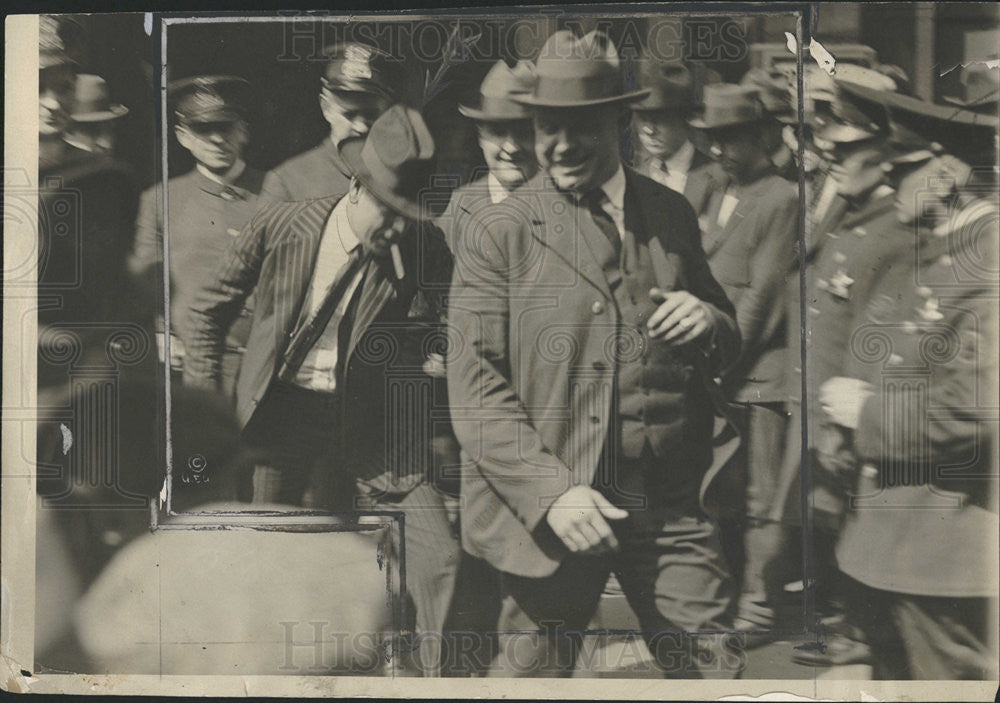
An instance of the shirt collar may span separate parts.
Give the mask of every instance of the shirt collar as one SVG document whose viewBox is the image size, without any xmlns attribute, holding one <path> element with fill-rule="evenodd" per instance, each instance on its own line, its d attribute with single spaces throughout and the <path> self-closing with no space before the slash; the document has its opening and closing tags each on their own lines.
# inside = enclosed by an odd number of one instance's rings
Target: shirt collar
<svg viewBox="0 0 1000 703">
<path fill-rule="evenodd" d="M 351 226 L 347 216 L 347 208 L 348 196 L 343 196 L 334 207 L 330 219 L 330 224 L 335 227 L 345 252 L 350 252 L 361 243 Z"/>
<path fill-rule="evenodd" d="M 669 173 L 679 172 L 677 173 L 685 173 L 690 170 L 695 151 L 694 145 L 689 139 L 672 155 L 663 161 Z"/>
<path fill-rule="evenodd" d="M 246 163 L 241 159 L 237 159 L 227 172 L 221 176 L 214 173 L 200 164 L 195 165 L 199 172 L 209 180 L 221 185 L 231 185 L 242 175 L 246 167 Z"/>
<path fill-rule="evenodd" d="M 601 189 L 613 207 L 619 210 L 624 209 L 624 202 L 626 182 L 624 170 L 621 164 L 619 163 L 616 171 L 612 177 L 602 184 Z"/>
<path fill-rule="evenodd" d="M 505 200 L 509 194 L 509 192 L 491 172 L 487 177 L 487 187 L 490 199 L 493 204 L 499 203 Z"/>
</svg>

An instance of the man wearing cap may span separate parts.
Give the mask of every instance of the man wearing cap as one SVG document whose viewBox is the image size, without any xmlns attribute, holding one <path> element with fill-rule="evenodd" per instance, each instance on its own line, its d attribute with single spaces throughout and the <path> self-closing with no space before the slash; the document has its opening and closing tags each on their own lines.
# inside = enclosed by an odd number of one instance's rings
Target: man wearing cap
<svg viewBox="0 0 1000 703">
<path fill-rule="evenodd" d="M 642 57 L 638 64 L 638 83 L 640 88 L 650 90 L 647 98 L 629 105 L 633 115 L 633 125 L 641 150 L 636 167 L 639 172 L 685 196 L 696 211 L 700 210 L 709 192 L 711 181 L 710 172 L 704 168 L 712 163 L 711 158 L 695 146 L 687 119 L 691 117 L 696 107 L 695 88 L 691 70 L 682 63 L 661 61 L 652 57 Z"/>
<path fill-rule="evenodd" d="M 995 614 L 998 591 L 996 572 L 986 554 L 997 554 L 996 408 L 998 403 L 995 361 L 990 358 L 997 346 L 998 242 L 996 193 L 996 113 L 983 114 L 845 82 L 840 85 L 857 99 L 887 107 L 891 122 L 891 139 L 899 151 L 890 161 L 889 179 L 896 185 L 896 218 L 909 229 L 911 240 L 904 255 L 884 261 L 851 324 L 851 353 L 840 375 L 824 381 L 817 395 L 828 422 L 839 427 L 854 461 L 832 462 L 821 456 L 825 466 L 848 481 L 848 510 L 836 548 L 837 564 L 852 582 L 852 609 L 872 648 L 875 679 L 996 679 L 997 671 Z"/>
<path fill-rule="evenodd" d="M 443 303 L 451 273 L 451 254 L 421 200 L 433 174 L 435 143 L 417 111 L 396 104 L 375 121 L 368 136 L 342 141 L 338 153 L 353 175 L 347 194 L 302 202 L 273 204 L 260 210 L 235 239 L 191 309 L 193 328 L 184 375 L 187 383 L 216 388 L 221 381 L 221 358 L 227 334 L 251 293 L 257 300 L 236 391 L 236 411 L 245 439 L 267 457 L 254 474 L 254 501 L 348 509 L 354 508 L 402 510 L 405 515 L 406 587 L 416 603 L 418 632 L 440 632 L 459 552 L 438 492 L 430 485 L 433 438 L 450 434 L 450 422 L 440 421 L 445 391 L 424 369 L 428 353 L 442 337 Z M 433 670 L 435 661 L 423 660 Z"/>
<path fill-rule="evenodd" d="M 504 60 L 499 60 L 486 75 L 480 87 L 478 103 L 474 105 L 459 104 L 458 109 L 461 114 L 475 122 L 480 146 L 486 165 L 486 173 L 476 177 L 453 192 L 448 207 L 438 221 L 453 248 L 455 237 L 462 231 L 465 218 L 485 204 L 502 202 L 510 193 L 535 175 L 538 167 L 534 152 L 534 138 L 531 116 L 526 107 L 511 98 L 516 95 L 530 93 L 533 83 L 533 68 L 529 62 L 520 61 L 511 69 Z"/>
<path fill-rule="evenodd" d="M 737 628 L 756 629 L 771 624 L 772 614 L 764 603 L 762 563 L 756 553 L 764 550 L 761 538 L 780 466 L 787 419 L 785 402 L 786 331 L 786 275 L 794 268 L 798 217 L 797 188 L 777 174 L 762 136 L 772 118 L 766 111 L 757 88 L 742 85 L 720 84 L 705 87 L 703 114 L 690 123 L 706 132 L 725 175 L 709 197 L 702 215 L 703 247 L 713 273 L 735 306 L 743 344 L 740 358 L 722 374 L 723 387 L 731 400 L 744 406 L 747 425 L 746 438 L 747 491 L 746 560 Z"/>
<path fill-rule="evenodd" d="M 134 276 L 154 278 L 161 255 L 170 280 L 170 345 L 171 367 L 176 374 L 181 374 L 190 330 L 189 308 L 201 287 L 211 282 L 219 260 L 256 210 L 264 174 L 243 161 L 243 153 L 249 137 L 247 113 L 249 82 L 236 76 L 212 75 L 182 79 L 168 84 L 168 97 L 172 102 L 176 122 L 174 133 L 178 141 L 195 159 L 195 169 L 167 181 L 167 202 L 168 252 L 163 256 L 162 190 L 159 184 L 145 191 L 141 197 L 135 245 L 129 265 Z M 241 322 L 231 330 L 223 361 L 223 381 L 220 391 L 232 397 L 241 355 L 247 339 L 250 312 L 248 307 Z"/>
<path fill-rule="evenodd" d="M 467 462 L 462 475 L 462 548 L 500 570 L 503 602 L 498 628 L 504 641 L 492 674 L 565 676 L 572 672 L 581 630 L 587 626 L 611 571 L 615 572 L 640 621 L 646 641 L 667 676 L 700 677 L 694 649 L 707 655 L 710 641 L 723 650 L 720 639 L 692 637 L 691 631 L 716 629 L 728 606 L 727 579 L 713 523 L 703 514 L 701 503 L 711 502 L 713 411 L 712 375 L 736 356 L 739 344 L 731 306 L 703 260 L 696 217 L 684 197 L 621 165 L 618 141 L 629 117 L 623 105 L 646 97 L 647 91 L 626 92 L 616 51 L 605 33 L 593 32 L 582 38 L 561 30 L 548 39 L 537 61 L 534 92 L 516 99 L 532 109 L 541 172 L 499 204 L 486 207 L 456 240 L 456 269 L 449 304 L 449 320 L 457 343 L 449 347 L 448 370 L 453 423 Z M 729 651 L 712 660 L 716 672 L 739 666 Z"/>
<path fill-rule="evenodd" d="M 117 121 L 129 113 L 128 107 L 111 102 L 106 82 L 102 77 L 90 74 L 80 74 L 76 76 L 74 110 L 70 116 L 71 121 L 64 138 L 67 143 L 89 152 L 106 155 L 113 155 L 115 142 L 115 129 Z"/>
<path fill-rule="evenodd" d="M 323 52 L 328 58 L 321 81 L 319 101 L 323 116 L 330 126 L 330 134 L 317 146 L 284 162 L 267 173 L 263 187 L 263 198 L 268 201 L 289 201 L 313 199 L 346 193 L 351 177 L 349 169 L 341 162 L 337 146 L 342 140 L 367 134 L 374 120 L 401 97 L 403 64 L 376 47 L 356 42 L 347 42 L 329 47 Z"/>
</svg>

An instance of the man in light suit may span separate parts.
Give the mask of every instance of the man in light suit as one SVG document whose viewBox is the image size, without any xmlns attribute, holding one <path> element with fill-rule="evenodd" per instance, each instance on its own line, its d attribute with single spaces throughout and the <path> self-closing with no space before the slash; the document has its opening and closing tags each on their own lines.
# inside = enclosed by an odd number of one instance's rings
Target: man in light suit
<svg viewBox="0 0 1000 703">
<path fill-rule="evenodd" d="M 234 241 L 215 277 L 191 307 L 193 334 L 184 376 L 189 383 L 211 387 L 219 383 L 219 360 L 226 333 L 251 291 L 257 301 L 236 392 L 236 411 L 245 438 L 266 454 L 269 465 L 256 468 L 253 501 L 301 505 L 308 486 L 311 504 L 320 507 L 401 510 L 406 516 L 407 587 L 417 605 L 417 630 L 440 632 L 459 552 L 438 492 L 430 485 L 433 435 L 451 432 L 448 422 L 434 422 L 445 402 L 444 382 L 423 371 L 427 352 L 442 335 L 444 297 L 453 264 L 441 231 L 432 225 L 420 198 L 432 180 L 434 140 L 418 112 L 397 104 L 375 121 L 368 137 L 344 140 L 338 152 L 353 174 L 348 194 L 304 202 L 276 204 L 261 210 Z"/>
<path fill-rule="evenodd" d="M 723 373 L 723 386 L 730 400 L 744 405 L 747 422 L 746 464 L 748 471 L 747 503 L 746 562 L 737 626 L 741 629 L 759 629 L 774 622 L 764 594 L 762 554 L 771 554 L 778 535 L 764 523 L 775 495 L 787 422 L 785 377 L 786 359 L 786 275 L 794 269 L 798 216 L 797 188 L 777 174 L 761 135 L 771 120 L 755 88 L 730 84 L 706 85 L 703 112 L 691 125 L 706 132 L 726 176 L 711 194 L 702 213 L 703 247 L 712 271 L 735 306 L 743 344 L 739 359 Z M 741 561 L 738 551 L 733 559 L 738 566 Z"/>
<path fill-rule="evenodd" d="M 728 606 L 727 579 L 713 522 L 703 514 L 717 466 L 713 464 L 713 375 L 738 354 L 739 338 L 731 306 L 704 261 L 695 214 L 683 197 L 622 166 L 618 145 L 627 117 L 624 104 L 645 97 L 645 91 L 625 92 L 617 54 L 607 36 L 597 31 L 580 38 L 561 30 L 548 39 L 537 61 L 535 90 L 518 100 L 532 107 L 536 153 L 543 171 L 500 203 L 486 208 L 458 237 L 449 318 L 456 343 L 449 350 L 448 371 L 453 424 L 468 463 L 462 474 L 462 547 L 501 571 L 503 602 L 499 626 L 504 642 L 492 675 L 568 675 L 573 669 L 581 631 L 592 616 L 610 571 L 614 571 L 642 625 L 644 637 L 667 676 L 700 676 L 693 650 L 707 644 L 691 631 L 717 628 Z M 739 658 L 715 640 L 723 654 L 711 663 L 715 671 L 737 668 Z"/>
<path fill-rule="evenodd" d="M 263 201 L 280 202 L 312 199 L 345 193 L 351 177 L 350 171 L 340 158 L 337 146 L 344 139 L 366 135 L 375 119 L 400 97 L 402 64 L 375 47 L 357 42 L 347 42 L 329 47 L 323 51 L 328 60 L 321 81 L 319 101 L 323 116 L 330 126 L 330 135 L 317 146 L 284 162 L 267 173 L 263 183 L 262 196 Z"/>
<path fill-rule="evenodd" d="M 691 69 L 679 62 L 668 62 L 645 56 L 638 62 L 638 82 L 640 87 L 651 91 L 646 98 L 630 105 L 633 116 L 633 124 L 641 150 L 635 166 L 639 172 L 685 196 L 697 213 L 701 209 L 714 181 L 711 157 L 695 145 L 692 139 L 695 135 L 686 120 L 693 116 L 697 104 L 694 81 Z"/>
</svg>

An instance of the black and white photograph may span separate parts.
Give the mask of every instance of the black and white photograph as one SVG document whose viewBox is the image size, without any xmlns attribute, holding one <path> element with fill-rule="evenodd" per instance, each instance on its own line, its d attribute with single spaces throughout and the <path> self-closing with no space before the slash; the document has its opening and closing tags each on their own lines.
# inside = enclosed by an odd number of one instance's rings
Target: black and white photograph
<svg viewBox="0 0 1000 703">
<path fill-rule="evenodd" d="M 402 12 L 261 11 L 6 15 L 4 148 L 2 689 L 37 694 L 588 699 L 995 700 L 1000 680 L 1000 8 L 987 2 L 676 4 L 448 8 Z"/>
</svg>

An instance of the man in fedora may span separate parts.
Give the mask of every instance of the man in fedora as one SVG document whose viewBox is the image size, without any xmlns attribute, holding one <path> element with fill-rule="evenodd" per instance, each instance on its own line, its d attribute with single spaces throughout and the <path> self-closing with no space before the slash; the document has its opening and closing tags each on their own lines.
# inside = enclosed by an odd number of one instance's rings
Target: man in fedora
<svg viewBox="0 0 1000 703">
<path fill-rule="evenodd" d="M 625 91 L 617 54 L 607 35 L 595 31 L 581 38 L 562 30 L 549 37 L 537 60 L 534 92 L 516 99 L 533 110 L 536 154 L 543 170 L 501 203 L 485 207 L 456 239 L 456 266 L 448 314 L 456 343 L 449 348 L 448 371 L 453 424 L 464 453 L 462 548 L 501 571 L 502 608 L 498 628 L 504 641 L 492 674 L 566 676 L 572 672 L 582 631 L 593 615 L 610 571 L 614 571 L 641 623 L 644 636 L 666 676 L 701 676 L 695 661 L 723 642 L 689 635 L 692 631 L 718 628 L 729 603 L 726 574 L 713 522 L 703 514 L 702 503 L 711 503 L 713 467 L 713 375 L 737 356 L 739 339 L 730 304 L 711 274 L 701 251 L 696 217 L 684 197 L 623 166 L 618 143 L 629 117 L 625 104 L 645 98 L 647 91 Z M 731 670 L 739 664 L 729 651 L 712 660 L 713 670 Z"/>
<path fill-rule="evenodd" d="M 498 60 L 486 75 L 480 87 L 478 100 L 475 105 L 459 104 L 459 113 L 475 122 L 480 147 L 486 164 L 485 174 L 476 174 L 471 181 L 453 192 L 448 206 L 439 221 L 449 240 L 449 244 L 453 245 L 453 237 L 461 231 L 463 216 L 473 212 L 481 205 L 502 202 L 511 192 L 534 176 L 539 168 L 534 153 L 534 137 L 530 111 L 512 98 L 516 95 L 530 93 L 534 78 L 533 68 L 528 61 L 520 61 L 512 68 L 503 60 Z"/>
<path fill-rule="evenodd" d="M 889 180 L 895 187 L 895 216 L 911 237 L 899 255 L 868 263 L 876 268 L 868 294 L 853 299 L 852 350 L 839 373 L 819 386 L 818 402 L 829 421 L 847 438 L 848 461 L 833 462 L 821 454 L 821 463 L 848 486 L 847 512 L 836 547 L 837 564 L 850 583 L 850 608 L 871 646 L 875 679 L 995 680 L 997 676 L 997 574 L 986 554 L 997 554 L 998 519 L 996 453 L 997 376 L 994 355 L 997 343 L 998 241 L 996 191 L 996 142 L 999 125 L 994 98 L 991 114 L 926 102 L 910 96 L 844 81 L 839 84 L 859 103 L 885 107 L 890 118 L 889 140 L 896 152 L 885 162 Z"/>
<path fill-rule="evenodd" d="M 694 144 L 692 130 L 686 121 L 693 116 L 697 103 L 692 71 L 682 63 L 664 61 L 646 56 L 638 61 L 638 85 L 650 91 L 647 98 L 629 105 L 633 115 L 633 127 L 641 149 L 636 166 L 638 171 L 658 182 L 684 195 L 696 210 L 700 210 L 711 183 L 710 174 L 703 168 L 712 164 L 712 159 Z"/>
<path fill-rule="evenodd" d="M 453 263 L 441 231 L 432 225 L 422 198 L 432 179 L 435 143 L 418 112 L 396 104 L 375 121 L 368 136 L 342 141 L 338 155 L 353 175 L 347 193 L 311 201 L 274 204 L 261 209 L 236 238 L 192 306 L 193 331 L 184 373 L 187 383 L 216 388 L 222 380 L 221 359 L 227 334 L 250 294 L 257 300 L 236 391 L 236 412 L 246 440 L 266 457 L 254 473 L 254 501 L 348 509 L 356 508 L 400 510 L 405 514 L 406 586 L 416 603 L 418 632 L 440 632 L 459 553 L 438 492 L 430 484 L 433 437 L 451 433 L 448 421 L 440 421 L 445 391 L 424 370 L 427 353 L 441 337 L 444 300 Z"/>
<path fill-rule="evenodd" d="M 783 136 L 784 128 L 798 123 L 797 106 L 791 101 L 790 80 L 789 75 L 778 69 L 755 68 L 747 72 L 741 80 L 741 85 L 756 87 L 767 117 L 762 122 L 760 131 L 765 148 L 778 174 L 792 182 L 798 182 L 799 172 L 794 153 Z"/>
<path fill-rule="evenodd" d="M 690 122 L 695 127 L 705 131 L 725 175 L 715 187 L 702 214 L 702 243 L 710 268 L 735 306 L 743 344 L 740 356 L 721 376 L 728 399 L 744 406 L 747 426 L 744 455 L 748 469 L 746 551 L 738 628 L 755 629 L 771 625 L 773 614 L 765 604 L 762 567 L 756 554 L 766 516 L 775 491 L 787 421 L 785 404 L 786 330 L 786 276 L 794 269 L 798 216 L 797 188 L 778 175 L 762 136 L 770 119 L 755 87 L 721 84 L 705 86 L 703 114 Z M 734 568 L 740 571 L 740 557 L 736 555 Z"/>
<path fill-rule="evenodd" d="M 119 120 L 129 113 L 128 107 L 111 102 L 106 82 L 102 77 L 91 74 L 80 74 L 76 76 L 74 109 L 70 116 L 70 124 L 64 137 L 67 143 L 89 152 L 105 155 L 113 155 L 115 142 L 115 128 Z"/>
<path fill-rule="evenodd" d="M 289 201 L 313 199 L 346 192 L 351 178 L 350 171 L 340 158 L 337 146 L 342 140 L 367 134 L 374 120 L 401 97 L 403 63 L 373 46 L 357 42 L 346 42 L 327 47 L 324 51 L 327 60 L 321 80 L 319 102 L 324 119 L 330 126 L 330 134 L 317 146 L 284 162 L 267 173 L 263 186 L 263 198 L 268 201 Z"/>
<path fill-rule="evenodd" d="M 171 368 L 178 380 L 182 376 L 186 348 L 191 328 L 190 307 L 201 288 L 211 282 L 219 261 L 255 211 L 264 176 L 263 172 L 244 162 L 243 154 L 249 139 L 248 113 L 250 84 L 241 77 L 224 75 L 207 75 L 180 79 L 167 85 L 176 123 L 173 131 L 179 143 L 195 160 L 195 168 L 186 173 L 169 179 L 166 186 L 167 204 L 168 251 L 163 250 L 162 186 L 158 184 L 146 190 L 141 196 L 134 248 L 129 264 L 132 275 L 156 281 L 161 260 L 170 286 L 170 318 L 169 323 Z M 247 341 L 252 304 L 248 304 L 239 323 L 231 328 L 222 362 L 222 383 L 219 390 L 227 397 L 232 398 L 242 353 Z"/>
</svg>

